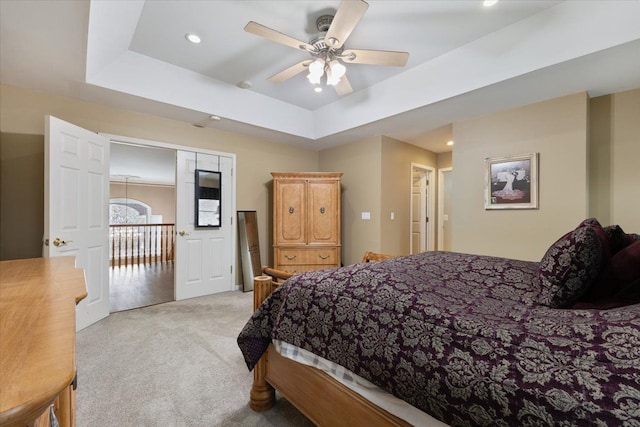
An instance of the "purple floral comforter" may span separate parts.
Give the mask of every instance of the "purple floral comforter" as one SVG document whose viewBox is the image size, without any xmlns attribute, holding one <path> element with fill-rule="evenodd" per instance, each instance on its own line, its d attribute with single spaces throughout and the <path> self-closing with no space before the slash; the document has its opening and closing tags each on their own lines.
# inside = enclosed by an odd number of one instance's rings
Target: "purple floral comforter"
<svg viewBox="0 0 640 427">
<path fill-rule="evenodd" d="M 296 345 L 343 366 L 418 408 L 451 425 L 532 426 L 640 426 L 640 304 L 609 310 L 584 310 L 552 309 L 534 302 L 540 290 L 536 275 L 538 263 L 483 256 L 445 252 L 430 252 L 373 263 L 357 264 L 339 269 L 310 272 L 295 276 L 277 289 L 254 314 L 237 340 L 250 370 L 273 338 Z"/>
</svg>

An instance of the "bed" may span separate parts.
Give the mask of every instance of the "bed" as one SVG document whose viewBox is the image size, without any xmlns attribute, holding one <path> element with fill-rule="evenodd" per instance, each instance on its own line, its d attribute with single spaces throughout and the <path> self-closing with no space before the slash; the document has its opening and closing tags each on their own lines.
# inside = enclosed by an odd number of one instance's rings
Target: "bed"
<svg viewBox="0 0 640 427">
<path fill-rule="evenodd" d="M 249 403 L 254 410 L 267 410 L 274 404 L 275 388 L 318 425 L 422 425 L 367 399 L 324 371 L 296 362 L 276 351 L 276 344 L 285 343 L 313 354 L 369 382 L 433 420 L 434 425 L 567 425 L 640 426 L 640 235 L 624 233 L 618 226 L 603 227 L 594 219 L 585 220 L 554 243 L 539 262 L 448 252 L 430 252 L 296 275 L 281 283 L 270 275 L 257 277 L 254 290 L 256 310 L 237 339 L 249 369 L 254 369 L 254 382 Z"/>
</svg>

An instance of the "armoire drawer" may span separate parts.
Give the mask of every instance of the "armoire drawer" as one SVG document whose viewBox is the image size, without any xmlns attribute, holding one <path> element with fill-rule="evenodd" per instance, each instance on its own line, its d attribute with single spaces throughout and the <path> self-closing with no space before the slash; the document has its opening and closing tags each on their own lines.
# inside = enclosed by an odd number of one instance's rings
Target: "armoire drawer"
<svg viewBox="0 0 640 427">
<path fill-rule="evenodd" d="M 276 264 L 283 265 L 337 265 L 337 249 L 333 246 L 332 248 L 320 249 L 302 249 L 296 248 L 284 249 L 280 248 L 276 250 Z"/>
</svg>

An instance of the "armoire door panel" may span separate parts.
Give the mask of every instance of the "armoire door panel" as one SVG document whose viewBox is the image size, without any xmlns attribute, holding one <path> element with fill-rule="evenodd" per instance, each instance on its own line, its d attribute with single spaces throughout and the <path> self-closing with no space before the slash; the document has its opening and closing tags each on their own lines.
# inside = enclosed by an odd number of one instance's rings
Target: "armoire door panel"
<svg viewBox="0 0 640 427">
<path fill-rule="evenodd" d="M 308 184 L 310 211 L 309 216 L 309 243 L 337 244 L 337 210 L 336 206 L 338 181 L 310 181 Z"/>
<path fill-rule="evenodd" d="M 277 211 L 277 216 L 276 220 L 279 224 L 280 233 L 276 237 L 276 241 L 281 244 L 302 243 L 306 243 L 305 226 L 306 207 L 305 204 L 305 181 L 294 181 L 278 183 L 276 190 L 280 193 L 278 199 L 280 202 Z"/>
</svg>

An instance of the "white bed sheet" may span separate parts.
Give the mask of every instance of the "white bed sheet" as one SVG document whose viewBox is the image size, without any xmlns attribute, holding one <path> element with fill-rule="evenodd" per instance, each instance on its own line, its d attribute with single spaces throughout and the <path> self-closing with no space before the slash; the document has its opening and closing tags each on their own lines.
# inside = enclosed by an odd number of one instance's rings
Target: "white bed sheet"
<svg viewBox="0 0 640 427">
<path fill-rule="evenodd" d="M 273 344 L 277 352 L 282 356 L 303 364 L 322 370 L 344 385 L 362 396 L 369 401 L 401 419 L 415 426 L 436 427 L 447 427 L 449 426 L 382 389 L 372 383 L 341 366 L 303 349 L 280 340 L 273 340 Z"/>
</svg>

